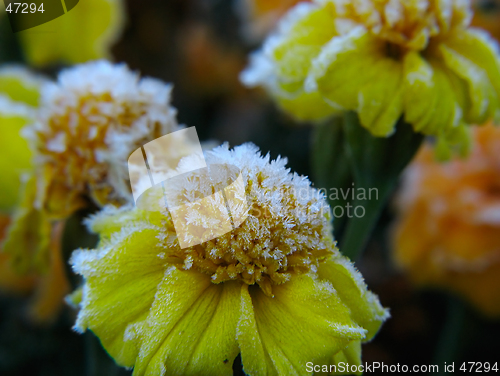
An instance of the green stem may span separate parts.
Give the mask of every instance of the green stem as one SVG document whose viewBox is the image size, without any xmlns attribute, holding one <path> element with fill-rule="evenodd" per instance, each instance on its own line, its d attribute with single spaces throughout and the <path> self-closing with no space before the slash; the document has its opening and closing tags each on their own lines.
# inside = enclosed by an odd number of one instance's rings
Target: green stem
<svg viewBox="0 0 500 376">
<path fill-rule="evenodd" d="M 358 115 L 353 112 L 347 112 L 344 117 L 344 124 L 345 149 L 348 156 L 355 184 L 356 196 L 353 203 L 354 207 L 361 207 L 365 209 L 363 213 L 359 210 L 349 218 L 346 229 L 340 243 L 340 249 L 343 254 L 354 260 L 358 259 L 366 245 L 380 215 L 402 172 L 411 160 L 421 144 L 423 136 L 414 132 L 411 126 L 401 119 L 396 126 L 396 131 L 389 137 L 375 137 L 361 125 Z M 369 194 L 371 191 L 377 193 L 376 198 Z M 360 190 L 365 195 L 358 196 Z"/>
<path fill-rule="evenodd" d="M 463 331 L 466 312 L 464 303 L 456 297 L 449 297 L 448 311 L 446 320 L 438 342 L 434 360 L 434 364 L 438 365 L 440 371 L 436 375 L 444 375 L 449 374 L 444 371 L 445 363 L 449 365 L 456 362 L 460 347 L 460 339 Z"/>
<path fill-rule="evenodd" d="M 384 197 L 381 197 L 377 200 L 359 201 L 355 201 L 351 209 L 351 213 L 353 216 L 349 219 L 344 233 L 340 245 L 341 252 L 355 262 L 359 258 L 369 239 L 374 229 L 387 200 L 388 197 L 392 190 L 393 189 L 389 189 L 384 193 Z M 355 216 L 362 210 L 356 209 L 362 206 L 364 215 L 359 217 Z"/>
<path fill-rule="evenodd" d="M 349 199 L 344 199 L 342 195 L 333 195 L 329 194 L 331 188 L 345 190 L 350 188 L 353 180 L 349 159 L 345 149 L 345 137 L 343 127 L 343 117 L 334 117 L 314 127 L 312 138 L 311 157 L 311 163 L 312 177 L 316 188 L 321 189 L 326 189 L 327 199 L 332 209 L 338 206 L 344 208 L 349 203 Z M 342 232 L 347 218 L 343 217 L 334 218 L 334 227 L 335 237 L 338 238 Z"/>
</svg>

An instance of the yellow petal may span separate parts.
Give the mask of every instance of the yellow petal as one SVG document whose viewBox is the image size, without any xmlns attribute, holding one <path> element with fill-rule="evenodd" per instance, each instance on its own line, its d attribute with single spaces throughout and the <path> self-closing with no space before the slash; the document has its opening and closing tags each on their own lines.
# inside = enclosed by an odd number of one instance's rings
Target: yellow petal
<svg viewBox="0 0 500 376">
<path fill-rule="evenodd" d="M 158 287 L 157 295 L 148 318 L 138 330 L 141 339 L 139 356 L 134 371 L 134 376 L 167 374 L 178 375 L 232 375 L 232 364 L 239 351 L 236 339 L 236 327 L 239 316 L 240 284 L 236 282 L 228 282 L 217 285 L 212 283 L 209 276 L 196 272 L 179 270 L 172 266 L 167 271 L 162 282 Z"/>
<path fill-rule="evenodd" d="M 446 161 L 450 159 L 454 152 L 462 157 L 466 157 L 470 153 L 472 146 L 472 140 L 470 127 L 465 126 L 463 123 L 459 126 L 454 128 L 447 132 L 444 132 L 438 136 L 435 151 L 436 158 L 440 161 Z"/>
<path fill-rule="evenodd" d="M 80 304 L 82 303 L 83 297 L 83 286 L 81 286 L 69 294 L 65 297 L 65 302 L 71 307 L 76 310 L 79 309 Z"/>
<path fill-rule="evenodd" d="M 239 351 L 236 341 L 236 325 L 239 314 L 240 291 L 237 282 L 214 285 L 208 275 L 190 271 L 181 271 L 173 267 L 167 268 L 163 249 L 158 247 L 158 231 L 154 229 L 138 229 L 133 232 L 126 231 L 110 240 L 106 241 L 99 252 L 81 250 L 73 256 L 74 269 L 86 278 L 83 305 L 76 326 L 81 330 L 89 328 L 97 335 L 108 352 L 119 364 L 134 368 L 134 375 L 159 375 L 166 369 L 169 374 L 232 375 L 232 364 Z"/>
<path fill-rule="evenodd" d="M 26 140 L 20 134 L 21 129 L 29 122 L 30 118 L 29 111 L 25 115 L 21 109 L 18 113 L 6 112 L 17 104 L 0 96 L 0 149 L 2 152 L 0 155 L 0 169 L 1 173 L 0 182 L 0 211 L 11 211 L 16 205 L 19 200 L 19 192 L 21 184 L 21 174 L 30 170 L 31 162 L 31 151 Z M 11 106 L 9 109 L 4 106 Z"/>
<path fill-rule="evenodd" d="M 499 105 L 499 99 L 498 94 L 490 82 L 487 72 L 467 58 L 458 53 L 445 45 L 441 45 L 440 51 L 448 68 L 467 83 L 469 96 L 469 105 L 464 114 L 466 119 L 470 123 L 477 123 L 481 124 L 494 117 L 495 112 Z"/>
<path fill-rule="evenodd" d="M 27 58 L 32 65 L 40 66 L 62 62 L 67 63 L 78 63 L 110 56 L 109 49 L 116 40 L 123 27 L 124 19 L 123 0 L 86 0 L 80 2 L 72 9 L 64 15 L 49 22 L 18 33 L 23 50 Z"/>
<path fill-rule="evenodd" d="M 45 80 L 41 77 L 34 74 L 28 70 L 20 66 L 8 66 L 0 69 L 0 93 L 7 96 L 14 101 L 23 103 L 34 107 L 38 106 L 40 95 L 40 88 Z"/>
<path fill-rule="evenodd" d="M 404 59 L 404 72 L 405 78 L 404 87 L 405 118 L 406 122 L 412 124 L 415 130 L 420 131 L 425 128 L 429 120 L 433 115 L 433 109 L 437 98 L 434 91 L 434 71 L 431 65 L 417 52 L 409 52 Z M 423 98 L 428 98 L 424 102 Z"/>
<path fill-rule="evenodd" d="M 243 367 L 246 374 L 251 375 L 262 375 L 271 376 L 278 375 L 278 372 L 274 366 L 272 361 L 263 343 L 256 320 L 253 303 L 249 291 L 249 286 L 245 284 L 241 286 L 241 310 L 240 319 L 238 323 L 237 338 L 241 352 Z"/>
<path fill-rule="evenodd" d="M 273 287 L 274 297 L 268 297 L 260 288 L 250 287 L 250 294 L 254 315 L 247 311 L 238 326 L 238 341 L 240 345 L 244 371 L 250 374 L 272 374 L 295 375 L 307 374 L 305 364 L 311 362 L 318 364 L 327 364 L 332 355 L 342 350 L 353 340 L 365 338 L 366 331 L 351 320 L 349 308 L 342 302 L 337 293 L 328 282 L 315 279 L 309 275 L 301 275 L 284 284 Z M 248 297 L 242 292 L 242 309 L 250 310 Z M 269 355 L 263 357 L 263 352 Z M 254 334 L 257 329 L 258 337 Z"/>
<path fill-rule="evenodd" d="M 100 339 L 103 346 L 114 359 L 121 365 L 129 367 L 133 366 L 139 350 L 138 345 L 138 340 L 133 338 L 133 325 L 145 319 L 154 300 L 158 285 L 162 280 L 166 262 L 159 256 L 160 252 L 157 247 L 158 239 L 156 239 L 157 231 L 152 229 L 139 229 L 133 233 L 129 230 L 115 235 L 113 242 L 109 244 L 105 242 L 98 251 L 81 250 L 74 253 L 71 261 L 76 272 L 84 276 L 86 281 L 83 292 L 84 297 L 82 307 L 75 326 L 80 332 L 90 328 Z"/>
<path fill-rule="evenodd" d="M 273 50 L 273 56 L 276 62 L 276 72 L 281 83 L 286 84 L 297 82 L 302 86 L 304 80 L 307 76 L 312 61 L 320 52 L 323 45 L 328 42 L 335 33 L 333 13 L 324 8 L 332 8 L 334 4 L 326 3 L 325 6 L 318 9 L 315 4 L 305 4 L 305 3 L 294 9 L 292 13 L 287 16 L 290 20 L 286 20 L 282 21 L 282 32 L 286 39 Z M 292 20 L 301 17 L 292 24 Z M 288 26 L 291 26 L 288 31 Z"/>
<path fill-rule="evenodd" d="M 409 53 L 405 58 L 405 71 L 404 106 L 405 120 L 412 125 L 416 131 L 431 135 L 437 135 L 448 131 L 458 126 L 462 117 L 462 108 L 465 104 L 466 90 L 465 85 L 452 73 L 437 60 L 426 61 L 416 53 Z"/>
<path fill-rule="evenodd" d="M 361 123 L 377 136 L 386 136 L 391 133 L 396 122 L 402 113 L 402 100 L 398 89 L 401 83 L 402 64 L 384 56 L 382 44 L 362 29 L 358 28 L 343 36 L 334 38 L 323 48 L 321 53 L 314 61 L 306 85 L 306 91 L 311 92 L 319 91 L 326 101 L 337 104 L 347 109 L 359 112 Z"/>
<path fill-rule="evenodd" d="M 362 364 L 361 357 L 361 341 L 355 340 L 350 343 L 345 349 L 338 353 L 334 355 L 331 364 L 335 364 L 337 365 L 340 363 L 349 364 L 350 369 L 352 369 L 351 367 L 356 365 L 359 370 L 359 366 Z M 341 372 L 337 367 L 337 372 L 333 372 L 330 374 L 337 375 L 342 375 L 340 374 L 350 375 L 353 373 L 349 372 Z M 357 375 L 361 375 L 363 373 L 358 371 Z"/>
<path fill-rule="evenodd" d="M 324 119 L 337 113 L 341 113 L 341 106 L 331 105 L 326 102 L 318 92 L 308 93 L 301 91 L 301 93 L 295 97 L 288 98 L 280 96 L 277 98 L 280 106 L 299 121 L 316 121 Z"/>
<path fill-rule="evenodd" d="M 396 124 L 403 112 L 402 83 L 402 65 L 398 62 L 391 59 L 382 59 L 377 66 L 378 72 L 376 80 L 373 80 L 363 86 L 358 95 L 358 111 L 361 124 L 369 130 L 373 135 L 382 137 L 389 136 L 395 129 Z"/>
<path fill-rule="evenodd" d="M 485 32 L 479 29 L 469 29 L 453 33 L 445 40 L 445 44 L 464 57 L 482 69 L 487 75 L 489 81 L 494 88 L 497 96 L 500 96 L 500 58 L 498 48 L 498 42 L 494 40 Z"/>
<path fill-rule="evenodd" d="M 101 238 L 109 238 L 113 234 L 120 231 L 125 225 L 132 225 L 136 224 L 139 226 L 149 225 L 164 226 L 165 212 L 148 210 L 131 210 L 129 205 L 119 208 L 109 205 L 94 215 L 87 222 L 90 232 L 98 233 Z M 163 194 L 163 187 L 157 186 L 144 193 L 141 199 L 153 199 L 155 196 L 158 201 Z M 149 207 L 156 207 L 151 204 Z M 157 206 L 162 210 L 167 210 Z"/>
<path fill-rule="evenodd" d="M 2 152 L 0 158 L 0 170 L 2 174 L 0 181 L 0 210 L 11 211 L 18 201 L 22 173 L 30 169 L 31 152 L 26 141 L 20 134 L 21 129 L 33 120 L 34 114 L 34 106 L 38 105 L 39 91 L 43 79 L 34 75 L 24 68 L 13 66 L 0 68 L 0 148 Z"/>
<path fill-rule="evenodd" d="M 372 339 L 379 329 L 381 325 L 389 316 L 388 311 L 383 308 L 380 303 L 377 296 L 368 290 L 361 275 L 346 257 L 339 255 L 319 265 L 318 273 L 321 278 L 329 281 L 337 292 L 339 298 L 350 310 L 352 320 L 361 327 L 367 330 L 366 340 Z"/>
<path fill-rule="evenodd" d="M 340 112 L 341 108 L 335 105 L 331 105 L 324 101 L 319 93 L 304 93 L 304 82 L 309 72 L 312 60 L 319 54 L 323 45 L 331 39 L 335 32 L 332 12 L 325 11 L 324 7 L 317 9 L 316 4 L 301 4 L 302 9 L 297 8 L 291 13 L 297 13 L 288 15 L 291 20 L 300 17 L 294 24 L 284 19 L 283 24 L 288 26 L 291 30 L 282 30 L 284 37 L 283 43 L 279 44 L 273 51 L 273 56 L 275 63 L 277 92 L 275 93 L 281 107 L 299 120 L 317 121 Z M 326 2 L 325 7 L 329 8 L 334 5 Z"/>
</svg>

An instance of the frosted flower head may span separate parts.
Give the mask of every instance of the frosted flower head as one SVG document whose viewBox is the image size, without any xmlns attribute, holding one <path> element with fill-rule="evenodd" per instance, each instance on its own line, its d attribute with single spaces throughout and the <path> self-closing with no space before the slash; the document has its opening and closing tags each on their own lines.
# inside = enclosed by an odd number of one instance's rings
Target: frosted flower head
<svg viewBox="0 0 500 376">
<path fill-rule="evenodd" d="M 176 210 L 175 215 L 184 219 L 176 222 L 174 230 L 169 212 L 165 212 L 162 241 L 168 256 L 184 269 L 192 269 L 209 275 L 214 283 L 232 280 L 240 280 L 250 285 L 258 284 L 268 295 L 272 295 L 272 286 L 288 281 L 293 274 L 301 274 L 317 268 L 320 263 L 336 252 L 331 234 L 332 230 L 329 208 L 323 196 L 311 186 L 308 179 L 292 173 L 285 167 L 287 159 L 279 159 L 271 163 L 269 155 L 262 157 L 254 145 L 246 144 L 231 150 L 225 145 L 206 153 L 207 170 L 192 174 L 185 180 L 167 186 L 167 201 L 172 206 L 180 206 L 172 203 L 191 202 L 192 206 L 185 206 L 180 209 L 169 208 L 170 212 Z M 212 228 L 223 234 L 201 245 L 180 249 L 176 237 L 196 237 L 211 230 L 206 228 Z M 231 191 L 225 191 L 235 229 L 225 222 L 226 203 L 222 196 L 213 195 L 229 187 L 241 174 L 244 197 L 234 190 L 235 196 L 230 198 Z M 202 207 L 200 199 L 208 196 Z M 156 197 L 157 201 L 161 201 L 163 197 Z M 158 202 L 157 208 L 163 206 Z"/>
<path fill-rule="evenodd" d="M 416 0 L 317 0 L 310 4 L 300 3 L 284 17 L 275 33 L 269 37 L 261 50 L 252 56 L 250 65 L 242 75 L 242 80 L 249 86 L 264 86 L 278 101 L 281 106 L 299 119 L 318 120 L 346 110 L 356 111 L 363 126 L 376 136 L 385 137 L 393 133 L 397 122 L 402 117 L 418 132 L 439 137 L 441 152 L 446 152 L 454 145 L 465 153 L 469 145 L 469 137 L 466 125 L 482 123 L 500 114 L 500 62 L 497 44 L 485 32 L 469 27 L 472 14 L 470 1 Z"/>
<path fill-rule="evenodd" d="M 147 142 L 178 129 L 175 117 L 177 111 L 170 106 L 171 86 L 150 78 L 139 78 L 138 74 L 131 71 L 123 64 L 115 65 L 105 61 L 98 61 L 85 64 L 63 71 L 59 76 L 57 82 L 44 85 L 42 89 L 40 109 L 35 123 L 24 130 L 35 151 L 35 163 L 42 176 L 40 184 L 46 192 L 47 198 L 44 204 L 44 198 L 39 199 L 38 206 L 47 205 L 52 212 L 66 212 L 78 207 L 83 196 L 90 196 L 98 206 L 113 202 L 130 201 L 130 187 L 128 182 L 127 159 L 132 152 Z"/>
<path fill-rule="evenodd" d="M 249 206 L 248 217 L 240 226 L 223 236 L 186 249 L 180 249 L 170 214 L 165 210 L 149 211 L 127 207 L 119 209 L 108 207 L 89 220 L 90 229 L 100 234 L 101 242 L 97 250 L 76 250 L 71 260 L 74 270 L 85 278 L 80 310 L 75 328 L 79 331 L 90 329 L 97 335 L 110 355 L 121 365 L 134 368 L 134 374 L 232 375 L 232 363 L 240 352 L 246 374 L 285 374 L 309 361 L 335 364 L 348 358 L 351 363 L 361 364 L 361 342 L 371 339 L 388 316 L 375 295 L 367 290 L 362 278 L 349 261 L 338 252 L 332 239 L 330 218 L 325 198 L 312 188 L 306 178 L 290 173 L 283 159 L 271 161 L 269 156 L 262 157 L 255 146 L 246 144 L 231 150 L 225 145 L 205 153 L 208 168 L 218 166 L 212 174 L 215 189 L 227 184 L 236 168 L 241 173 Z M 194 174 L 185 186 L 174 194 L 191 195 L 193 200 L 210 193 L 197 185 L 201 176 Z M 215 202 L 210 213 L 201 213 L 192 219 L 195 232 L 199 222 L 210 221 L 223 204 Z M 162 192 L 151 189 L 145 199 L 161 200 Z"/>
</svg>

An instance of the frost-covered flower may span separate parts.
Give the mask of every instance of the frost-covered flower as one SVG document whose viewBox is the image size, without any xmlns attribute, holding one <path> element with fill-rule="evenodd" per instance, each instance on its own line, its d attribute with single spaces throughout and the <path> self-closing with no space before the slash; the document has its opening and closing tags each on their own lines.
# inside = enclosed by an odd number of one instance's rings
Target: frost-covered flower
<svg viewBox="0 0 500 376">
<path fill-rule="evenodd" d="M 446 163 L 439 163 L 434 160 L 432 148 L 428 145 L 422 148 L 416 159 L 407 170 L 397 204 L 399 216 L 394 235 L 394 256 L 398 264 L 409 273 L 411 280 L 421 286 L 430 286 L 448 289 L 461 295 L 486 314 L 499 317 L 500 313 L 500 157 L 500 129 L 489 125 L 474 129 L 474 141 L 471 155 L 466 160 L 456 158 Z"/>
<path fill-rule="evenodd" d="M 171 86 L 152 78 L 141 78 L 122 64 L 114 65 L 104 60 L 85 64 L 63 71 L 57 81 L 43 86 L 41 94 L 41 103 L 36 121 L 24 130 L 34 151 L 39 191 L 35 206 L 42 207 L 55 217 L 63 217 L 86 204 L 86 199 L 90 198 L 99 206 L 114 202 L 127 202 L 131 198 L 127 161 L 131 153 L 149 141 L 180 129 L 175 121 L 176 110 L 170 106 Z"/>
<path fill-rule="evenodd" d="M 74 67 L 62 72 L 56 82 L 48 82 L 41 85 L 40 103 L 35 115 L 35 120 L 22 130 L 30 142 L 33 155 L 33 170 L 27 179 L 21 203 L 17 209 L 4 244 L 3 251 L 10 254 L 13 267 L 20 272 L 32 270 L 42 271 L 51 265 L 49 244 L 56 221 L 64 221 L 78 209 L 89 207 L 91 202 L 98 206 L 109 204 L 123 204 L 132 201 L 127 161 L 133 152 L 148 142 L 179 129 L 175 119 L 176 110 L 170 106 L 171 86 L 151 78 L 141 78 L 122 64 L 115 65 L 105 61 L 97 61 Z M 177 153 L 178 148 L 162 151 L 164 160 Z"/>
<path fill-rule="evenodd" d="M 262 50 L 253 56 L 251 66 L 243 73 L 242 80 L 249 85 L 263 85 L 276 97 L 281 106 L 298 118 L 318 120 L 344 110 L 357 111 L 362 125 L 376 136 L 389 136 L 402 116 L 417 132 L 440 137 L 440 147 L 447 149 L 451 144 L 467 149 L 469 137 L 466 124 L 481 124 L 499 114 L 500 96 L 500 65 L 497 45 L 484 31 L 468 27 L 472 14 L 469 0 L 317 0 L 312 3 L 300 3 L 285 16 L 276 33 L 269 37 Z"/>
<path fill-rule="evenodd" d="M 329 208 L 325 200 L 306 178 L 290 173 L 283 158 L 271 162 L 269 156 L 262 157 L 255 146 L 246 143 L 230 151 L 226 144 L 204 154 L 209 169 L 216 166 L 222 171 L 234 169 L 242 173 L 249 215 L 242 225 L 222 236 L 181 250 L 170 214 L 165 208 L 157 211 L 143 211 L 138 208 L 107 208 L 89 220 L 89 228 L 102 236 L 98 249 L 76 251 L 72 257 L 73 269 L 85 278 L 80 311 L 75 327 L 79 331 L 92 330 L 112 357 L 121 365 L 134 368 L 134 375 L 231 375 L 233 360 L 241 353 L 244 371 L 249 375 L 286 374 L 307 374 L 305 363 L 326 364 L 347 361 L 352 365 L 360 362 L 361 343 L 373 337 L 389 314 L 381 306 L 376 295 L 367 290 L 362 278 L 348 259 L 339 253 L 333 240 Z M 201 178 L 198 172 L 186 184 L 186 200 L 195 202 L 206 195 L 202 188 L 192 189 Z M 209 212 L 192 216 L 193 231 L 202 231 L 211 217 Z M 215 219 L 226 204 L 210 199 L 213 205 L 209 206 Z M 211 175 L 215 185 L 226 185 L 226 173 Z M 150 200 L 162 200 L 162 191 L 148 190 Z"/>
</svg>

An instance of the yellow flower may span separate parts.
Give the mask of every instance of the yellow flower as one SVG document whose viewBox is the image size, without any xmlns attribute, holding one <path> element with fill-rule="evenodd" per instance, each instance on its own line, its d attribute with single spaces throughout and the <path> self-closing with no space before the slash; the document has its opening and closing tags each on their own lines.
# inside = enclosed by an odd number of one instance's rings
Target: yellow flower
<svg viewBox="0 0 500 376">
<path fill-rule="evenodd" d="M 21 174 L 31 172 L 31 157 L 32 153 L 26 141 L 20 134 L 21 128 L 33 121 L 39 101 L 39 94 L 40 88 L 47 80 L 30 72 L 22 67 L 14 66 L 5 66 L 0 69 L 0 124 L 2 137 L 0 141 L 0 148 L 2 152 L 0 160 L 0 170 L 2 174 L 0 181 L 0 210 L 10 214 L 18 202 L 21 183 Z M 62 228 L 62 224 L 56 224 L 52 234 L 47 233 L 48 245 L 48 257 L 51 263 L 47 274 L 31 273 L 20 275 L 11 267 L 11 255 L 0 252 L 0 293 L 5 294 L 26 294 L 31 295 L 27 312 L 30 319 L 36 323 L 47 323 L 54 319 L 55 315 L 60 309 L 63 303 L 63 296 L 69 292 L 69 284 L 66 277 L 64 264 L 60 249 L 60 241 Z M 11 221 L 10 215 L 0 215 L 0 244 L 4 239 Z"/>
<path fill-rule="evenodd" d="M 261 51 L 254 55 L 251 65 L 241 76 L 247 85 L 264 85 L 288 111 L 300 118 L 317 120 L 342 110 L 357 111 L 361 124 L 377 136 L 385 137 L 391 134 L 401 116 L 418 132 L 439 137 L 441 149 L 455 144 L 465 151 L 469 138 L 466 124 L 481 123 L 499 114 L 500 79 L 500 62 L 496 45 L 485 32 L 468 27 L 472 14 L 469 0 L 446 1 L 432 0 L 318 0 L 310 4 L 299 4 L 284 18 L 276 33 L 269 38 Z M 312 101 L 318 108 L 313 111 L 307 108 Z"/>
<path fill-rule="evenodd" d="M 394 234 L 394 256 L 399 265 L 409 273 L 411 279 L 418 285 L 432 286 L 448 289 L 461 295 L 483 312 L 492 316 L 500 316 L 500 155 L 500 130 L 490 125 L 474 129 L 474 143 L 472 153 L 468 159 L 454 159 L 447 163 L 437 163 L 433 158 L 432 148 L 428 145 L 424 146 L 408 170 L 398 199 L 399 219 Z"/>
<path fill-rule="evenodd" d="M 110 48 L 117 40 L 124 26 L 124 5 L 122 0 L 83 0 L 65 14 L 51 21 L 33 28 L 19 32 L 20 43 L 26 58 L 31 65 L 40 66 L 59 63 L 65 63 L 70 64 L 81 63 L 91 60 L 110 57 Z"/>
<path fill-rule="evenodd" d="M 113 203 L 120 204 L 132 201 L 127 163 L 130 154 L 147 142 L 179 129 L 175 119 L 176 110 L 169 106 L 171 86 L 150 78 L 141 79 L 124 65 L 116 65 L 103 61 L 97 61 L 78 66 L 64 71 L 60 74 L 57 82 L 50 82 L 42 85 L 40 105 L 33 123 L 24 128 L 24 133 L 30 142 L 34 157 L 34 171 L 27 181 L 24 195 L 14 217 L 4 244 L 4 252 L 11 254 L 13 266 L 21 273 L 34 269 L 42 271 L 50 267 L 50 251 L 48 247 L 53 221 L 65 220 L 78 209 L 89 207 L 91 201 L 98 206 Z"/>
<path fill-rule="evenodd" d="M 374 294 L 368 291 L 361 276 L 334 246 L 329 208 L 324 198 L 305 178 L 289 172 L 282 158 L 274 161 L 261 157 L 254 146 L 245 144 L 230 151 L 226 144 L 205 154 L 208 167 L 216 172 L 211 176 L 215 185 L 227 186 L 228 170 L 242 171 L 249 215 L 241 226 L 219 237 L 192 247 L 180 248 L 170 213 L 164 207 L 154 211 L 143 211 L 137 208 L 105 209 L 89 221 L 90 229 L 100 234 L 101 242 L 98 249 L 76 251 L 72 257 L 74 270 L 85 277 L 80 311 L 75 328 L 79 331 L 92 330 L 108 352 L 121 366 L 134 367 L 134 375 L 184 374 L 189 375 L 231 375 L 234 358 L 241 352 L 244 371 L 249 375 L 306 374 L 306 361 L 324 365 L 345 359 L 360 362 L 360 343 L 372 338 L 388 315 Z M 187 218 L 194 233 L 204 230 L 199 221 L 218 226 L 218 210 L 225 210 L 225 204 L 209 198 L 211 210 Z M 195 201 L 205 196 L 204 185 L 198 185 L 202 176 L 195 172 L 180 191 Z M 162 202 L 162 192 L 153 189 L 147 192 L 150 202 Z"/>
<path fill-rule="evenodd" d="M 116 65 L 103 61 L 98 61 L 81 65 L 64 71 L 60 74 L 57 82 L 45 85 L 42 90 L 41 103 L 36 122 L 25 129 L 24 133 L 31 143 L 35 156 L 34 163 L 37 170 L 38 197 L 35 206 L 44 209 L 51 215 L 57 218 L 65 217 L 86 204 L 86 199 L 90 198 L 99 206 L 115 202 L 127 202 L 131 199 L 127 161 L 133 151 L 150 141 L 179 129 L 175 119 L 176 110 L 170 107 L 171 86 L 151 78 L 140 79 L 124 65 Z"/>
</svg>

